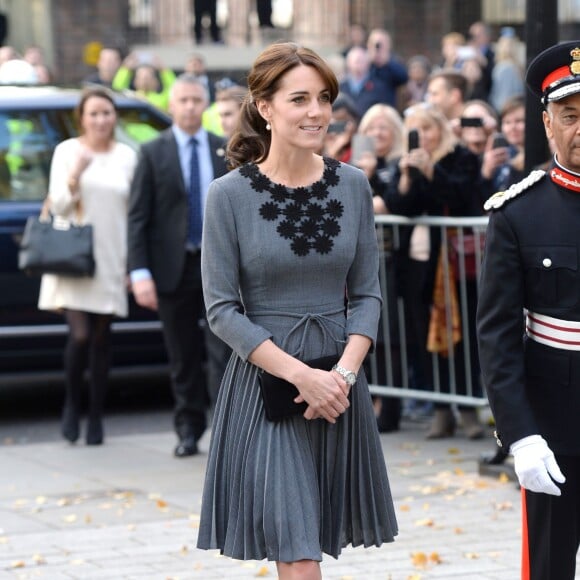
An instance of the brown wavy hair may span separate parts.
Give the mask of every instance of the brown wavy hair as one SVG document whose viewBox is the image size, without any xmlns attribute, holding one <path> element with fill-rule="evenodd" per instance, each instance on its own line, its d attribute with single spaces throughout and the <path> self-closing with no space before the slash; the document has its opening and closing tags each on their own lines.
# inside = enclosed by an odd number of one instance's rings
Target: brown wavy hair
<svg viewBox="0 0 580 580">
<path fill-rule="evenodd" d="M 261 100 L 270 101 L 279 88 L 281 79 L 287 72 L 300 65 L 311 66 L 319 73 L 330 93 L 332 103 L 338 94 L 338 81 L 330 66 L 314 51 L 291 42 L 279 42 L 269 46 L 257 57 L 248 76 L 248 92 L 242 105 L 240 117 L 236 130 L 228 142 L 227 155 L 229 167 L 235 168 L 249 162 L 260 162 L 267 158 L 271 142 L 270 132 L 266 128 L 266 123 L 257 110 L 256 103 Z"/>
</svg>

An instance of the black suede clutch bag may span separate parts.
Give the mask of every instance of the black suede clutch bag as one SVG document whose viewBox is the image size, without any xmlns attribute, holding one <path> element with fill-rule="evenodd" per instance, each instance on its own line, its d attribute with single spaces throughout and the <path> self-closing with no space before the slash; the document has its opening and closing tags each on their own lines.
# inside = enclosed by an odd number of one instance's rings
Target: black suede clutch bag
<svg viewBox="0 0 580 580">
<path fill-rule="evenodd" d="M 266 417 L 270 421 L 276 422 L 288 417 L 298 414 L 303 414 L 308 406 L 306 402 L 299 403 L 295 403 L 294 400 L 299 394 L 298 389 L 291 383 L 268 373 L 264 371 L 259 374 L 259 381 Z M 310 367 L 328 371 L 339 361 L 339 355 L 333 355 L 315 359 L 308 361 L 303 361 Z"/>
</svg>

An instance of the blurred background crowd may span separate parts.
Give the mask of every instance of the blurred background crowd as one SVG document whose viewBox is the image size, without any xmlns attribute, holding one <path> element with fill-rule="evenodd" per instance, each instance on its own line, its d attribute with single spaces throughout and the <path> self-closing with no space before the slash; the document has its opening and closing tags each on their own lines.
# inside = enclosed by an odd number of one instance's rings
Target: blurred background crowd
<svg viewBox="0 0 580 580">
<path fill-rule="evenodd" d="M 439 40 L 440 52 L 437 56 L 417 53 L 405 59 L 399 56 L 390 31 L 381 27 L 369 28 L 359 23 L 351 23 L 341 49 L 326 55 L 340 82 L 340 93 L 333 106 L 333 115 L 321 154 L 359 167 L 368 178 L 373 192 L 375 213 L 409 216 L 483 216 L 483 202 L 496 191 L 503 190 L 524 177 L 525 106 L 523 76 L 525 49 L 514 28 L 507 26 L 494 31 L 483 21 L 473 21 L 466 30 L 446 32 Z M 402 228 L 396 247 L 386 239 L 384 250 L 391 277 L 386 293 L 390 309 L 398 297 L 405 299 L 405 340 L 412 387 L 428 391 L 436 383 L 449 391 L 450 375 L 454 375 L 458 394 L 465 393 L 465 385 L 470 382 L 472 394 L 482 396 L 474 326 L 477 291 L 476 272 L 466 272 L 466 291 L 457 295 L 468 316 L 469 339 L 457 340 L 453 370 L 446 351 L 432 336 L 433 314 L 441 281 L 441 239 L 437 230 L 418 225 Z M 113 43 L 100 45 L 94 56 L 94 70 L 78 81 L 78 85 L 107 87 L 115 91 L 129 91 L 167 113 L 171 88 L 181 72 L 194 76 L 207 88 L 211 102 L 204 112 L 202 124 L 207 131 L 228 139 L 233 133 L 240 107 L 247 95 L 243 74 L 217 75 L 207 67 L 206 48 L 225 43 L 213 2 L 194 2 L 195 24 L 193 39 L 198 47 L 183 56 L 180 66 L 168 65 L 155 50 L 124 50 Z M 30 44 L 19 49 L 5 43 L 0 49 L 0 84 L 46 84 L 63 80 L 48 64 L 43 47 Z M 453 436 L 457 418 L 447 403 L 402 402 L 395 397 L 376 400 L 377 425 L 382 432 L 397 431 L 403 413 L 423 414 L 432 417 L 428 438 Z M 272 40 L 285 35 L 272 20 L 272 2 L 256 2 L 262 38 Z M 474 407 L 458 407 L 458 415 L 468 438 L 480 438 L 485 434 Z M 401 384 L 401 345 L 393 339 L 389 360 L 379 360 L 379 373 L 391 364 L 395 384 Z M 396 316 L 390 316 L 391 334 L 397 337 Z M 470 369 L 464 365 L 463 348 L 469 349 Z M 432 356 L 439 357 L 437 366 L 431 364 Z"/>
</svg>

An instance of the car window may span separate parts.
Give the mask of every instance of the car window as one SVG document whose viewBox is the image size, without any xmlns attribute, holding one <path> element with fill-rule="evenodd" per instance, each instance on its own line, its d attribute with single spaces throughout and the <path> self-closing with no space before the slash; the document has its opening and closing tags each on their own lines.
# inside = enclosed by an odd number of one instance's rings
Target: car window
<svg viewBox="0 0 580 580">
<path fill-rule="evenodd" d="M 46 195 L 48 184 L 48 177 L 51 159 L 54 148 L 58 142 L 65 138 L 60 131 L 56 128 L 47 111 L 13 111 L 15 112 L 0 112 L 0 199 L 17 201 L 42 199 Z"/>
<path fill-rule="evenodd" d="M 40 110 L 0 112 L 0 201 L 26 201 L 43 199 L 48 191 L 49 171 L 53 152 L 56 145 L 62 141 L 78 134 L 72 109 Z M 137 150 L 141 144 L 154 138 L 170 124 L 167 118 L 153 113 L 147 109 L 129 108 L 118 109 L 119 121 L 116 130 L 116 139 Z"/>
<path fill-rule="evenodd" d="M 117 140 L 127 144 L 137 150 L 139 145 L 155 138 L 158 134 L 169 126 L 170 121 L 163 117 L 155 116 L 148 109 L 118 109 L 118 123 L 116 133 Z"/>
</svg>

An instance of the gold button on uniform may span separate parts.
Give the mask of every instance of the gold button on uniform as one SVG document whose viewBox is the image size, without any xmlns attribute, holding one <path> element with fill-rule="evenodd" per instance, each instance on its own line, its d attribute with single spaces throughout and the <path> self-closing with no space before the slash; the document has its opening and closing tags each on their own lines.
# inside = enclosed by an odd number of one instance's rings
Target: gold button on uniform
<svg viewBox="0 0 580 580">
<path fill-rule="evenodd" d="M 549 258 L 544 258 L 542 262 L 543 266 L 546 268 L 547 268 L 551 267 L 552 263 L 552 260 Z"/>
</svg>

